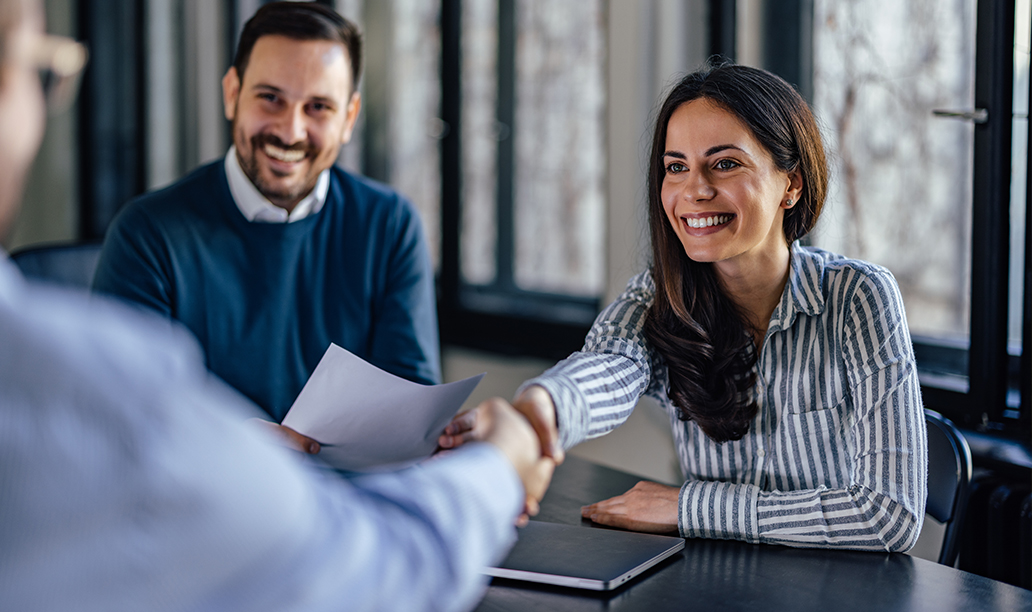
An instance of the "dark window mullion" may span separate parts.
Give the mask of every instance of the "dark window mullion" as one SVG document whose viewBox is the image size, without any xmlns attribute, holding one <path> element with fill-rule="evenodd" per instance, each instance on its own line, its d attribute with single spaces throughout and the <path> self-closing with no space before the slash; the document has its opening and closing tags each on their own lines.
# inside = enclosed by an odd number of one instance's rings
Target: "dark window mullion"
<svg viewBox="0 0 1032 612">
<path fill-rule="evenodd" d="M 442 0 L 440 24 L 441 30 L 441 118 L 447 128 L 441 142 L 441 264 L 439 276 L 440 314 L 442 327 L 447 325 L 459 307 L 458 297 L 461 280 L 460 244 L 462 199 L 462 127 L 461 123 L 462 91 L 461 69 L 462 65 L 462 13 L 461 0 Z"/>
<path fill-rule="evenodd" d="M 969 413 L 975 416 L 985 413 L 990 421 L 1001 422 L 1006 405 L 1007 369 L 1007 291 L 1009 244 L 1009 194 L 1010 186 L 1013 78 L 1014 3 L 989 0 L 979 0 L 977 9 L 975 107 L 988 109 L 989 121 L 975 126 L 972 229 L 971 314 L 969 377 Z"/>
<path fill-rule="evenodd" d="M 736 37 L 737 25 L 736 4 L 735 0 L 710 0 L 708 5 L 709 11 L 710 54 L 714 56 L 720 56 L 733 61 L 736 57 Z"/>
<path fill-rule="evenodd" d="M 143 70 L 143 10 L 132 0 L 88 0 L 80 6 L 80 32 L 90 49 L 91 60 L 87 67 L 80 96 L 80 239 L 97 240 L 103 237 L 109 224 L 122 204 L 145 189 L 144 137 Z"/>
<path fill-rule="evenodd" d="M 1032 417 L 1032 295 L 1032 225 L 1032 156 L 1026 152 L 1027 169 L 1026 174 L 1025 214 L 1023 310 L 1022 321 L 1022 351 L 1020 360 L 1021 425 L 1027 433 Z M 1032 120 L 1026 120 L 1026 129 L 1028 133 L 1028 143 L 1032 143 Z M 1029 100 L 1032 100 L 1032 79 L 1030 79 Z"/>
<path fill-rule="evenodd" d="M 814 9 L 812 0 L 780 0 L 765 4 L 764 13 L 766 35 L 764 39 L 765 68 L 779 75 L 793 85 L 803 97 L 812 104 L 813 100 L 813 13 Z"/>
<path fill-rule="evenodd" d="M 516 9 L 514 0 L 499 0 L 498 15 L 498 61 L 497 136 L 498 140 L 497 155 L 497 215 L 496 274 L 495 287 L 502 290 L 514 288 L 515 222 L 514 214 L 515 132 L 515 97 Z"/>
</svg>

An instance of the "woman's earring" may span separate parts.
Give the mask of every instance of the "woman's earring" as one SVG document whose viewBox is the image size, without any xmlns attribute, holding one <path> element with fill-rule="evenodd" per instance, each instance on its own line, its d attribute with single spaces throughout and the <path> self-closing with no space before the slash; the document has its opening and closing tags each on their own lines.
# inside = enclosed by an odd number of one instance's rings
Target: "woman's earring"
<svg viewBox="0 0 1032 612">
<path fill-rule="evenodd" d="M 790 208 L 792 205 L 793 204 L 793 200 L 790 198 L 785 201 L 784 206 L 786 208 Z"/>
</svg>

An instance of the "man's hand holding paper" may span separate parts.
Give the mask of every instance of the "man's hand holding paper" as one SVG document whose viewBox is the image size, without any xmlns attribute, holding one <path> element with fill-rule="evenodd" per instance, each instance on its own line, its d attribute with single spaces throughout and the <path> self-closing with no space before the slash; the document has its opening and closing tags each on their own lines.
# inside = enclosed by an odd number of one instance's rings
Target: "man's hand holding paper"
<svg viewBox="0 0 1032 612">
<path fill-rule="evenodd" d="M 429 456 L 436 448 L 439 435 L 477 385 L 483 374 L 448 384 L 427 386 L 402 379 L 377 368 L 338 346 L 331 344 L 282 422 L 282 426 L 317 442 L 320 446 L 319 457 L 330 466 L 341 470 L 362 471 L 410 463 Z"/>
<path fill-rule="evenodd" d="M 301 434 L 288 427 L 255 417 L 248 420 L 256 426 L 268 432 L 279 440 L 283 445 L 296 451 L 314 455 L 319 453 L 320 447 L 319 443 L 315 440 L 307 436 Z"/>
</svg>

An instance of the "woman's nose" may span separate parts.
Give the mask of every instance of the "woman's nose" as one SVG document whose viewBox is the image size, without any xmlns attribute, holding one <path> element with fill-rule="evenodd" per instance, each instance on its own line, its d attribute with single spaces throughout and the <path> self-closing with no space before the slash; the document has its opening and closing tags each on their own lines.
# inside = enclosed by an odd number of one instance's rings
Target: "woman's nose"
<svg viewBox="0 0 1032 612">
<path fill-rule="evenodd" d="M 684 198 L 690 201 L 704 201 L 712 198 L 715 193 L 714 187 L 706 173 L 698 170 L 688 171 L 688 175 L 685 180 L 682 192 Z"/>
</svg>

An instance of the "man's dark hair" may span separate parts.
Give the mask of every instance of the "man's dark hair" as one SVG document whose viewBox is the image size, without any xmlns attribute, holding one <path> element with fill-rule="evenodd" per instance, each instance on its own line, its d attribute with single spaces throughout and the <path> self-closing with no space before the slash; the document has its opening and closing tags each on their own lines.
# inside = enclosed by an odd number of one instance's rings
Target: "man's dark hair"
<svg viewBox="0 0 1032 612">
<path fill-rule="evenodd" d="M 357 26 L 328 7 L 314 2 L 285 2 L 271 2 L 261 7 L 246 23 L 241 33 L 233 64 L 241 83 L 255 43 L 263 36 L 278 35 L 300 41 L 323 40 L 344 44 L 350 58 L 352 73 L 352 92 L 357 90 L 361 71 L 362 49 L 362 36 Z"/>
</svg>

